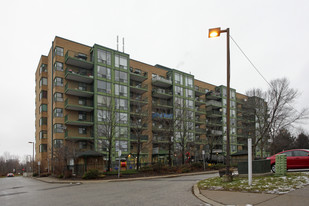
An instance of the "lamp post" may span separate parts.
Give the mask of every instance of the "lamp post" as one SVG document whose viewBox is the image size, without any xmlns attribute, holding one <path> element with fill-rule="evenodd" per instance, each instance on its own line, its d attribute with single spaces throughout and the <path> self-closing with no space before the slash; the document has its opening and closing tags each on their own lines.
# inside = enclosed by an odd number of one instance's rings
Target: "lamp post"
<svg viewBox="0 0 309 206">
<path fill-rule="evenodd" d="M 34 170 L 34 142 L 29 142 L 31 141 L 27 142 L 33 145 L 33 150 L 32 163 L 32 174 Z"/>
<path fill-rule="evenodd" d="M 227 130 L 226 153 L 226 175 L 230 175 L 229 169 L 230 167 L 230 55 L 229 28 L 228 28 L 225 30 L 221 30 L 220 26 L 219 28 L 215 28 L 209 29 L 209 38 L 217 37 L 220 36 L 221 33 L 227 33 Z"/>
</svg>

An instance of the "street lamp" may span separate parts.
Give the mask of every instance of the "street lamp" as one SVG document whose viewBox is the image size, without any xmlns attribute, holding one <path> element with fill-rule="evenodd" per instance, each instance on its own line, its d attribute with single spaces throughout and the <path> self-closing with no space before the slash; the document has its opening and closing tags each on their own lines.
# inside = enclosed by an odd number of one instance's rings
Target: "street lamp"
<svg viewBox="0 0 309 206">
<path fill-rule="evenodd" d="M 221 28 L 219 27 L 217 28 L 213 28 L 209 29 L 209 38 L 217 37 L 220 36 L 221 33 L 227 33 L 227 130 L 226 153 L 226 175 L 230 175 L 229 169 L 230 167 L 230 51 L 229 32 L 229 28 L 228 28 L 225 30 L 221 30 Z"/>
<path fill-rule="evenodd" d="M 32 174 L 34 170 L 34 142 L 29 142 L 31 141 L 27 142 L 33 145 L 33 152 L 32 165 Z"/>
</svg>

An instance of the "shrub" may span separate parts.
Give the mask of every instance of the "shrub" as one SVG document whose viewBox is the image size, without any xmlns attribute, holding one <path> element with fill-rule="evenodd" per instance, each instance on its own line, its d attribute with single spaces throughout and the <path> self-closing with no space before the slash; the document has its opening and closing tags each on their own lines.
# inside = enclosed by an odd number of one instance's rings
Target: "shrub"
<svg viewBox="0 0 309 206">
<path fill-rule="evenodd" d="M 192 169 L 202 169 L 203 168 L 203 164 L 199 162 L 194 162 L 196 163 L 192 163 L 191 166 Z"/>
<path fill-rule="evenodd" d="M 99 176 L 100 175 L 98 170 L 96 169 L 92 169 L 90 170 L 84 174 L 82 178 L 85 179 L 97 179 Z"/>
<path fill-rule="evenodd" d="M 33 173 L 33 177 L 37 177 L 38 175 L 38 173 Z"/>
</svg>

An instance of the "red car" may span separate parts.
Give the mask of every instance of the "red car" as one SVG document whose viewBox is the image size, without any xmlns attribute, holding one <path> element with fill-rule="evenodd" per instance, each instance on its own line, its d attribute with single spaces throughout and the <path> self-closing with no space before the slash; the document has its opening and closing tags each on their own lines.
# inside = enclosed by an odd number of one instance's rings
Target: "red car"
<svg viewBox="0 0 309 206">
<path fill-rule="evenodd" d="M 309 168 L 309 149 L 291 149 L 293 150 L 289 150 L 278 153 L 270 157 L 268 157 L 266 158 L 271 160 L 271 169 L 274 173 L 275 171 L 275 161 L 276 155 L 281 154 L 285 154 L 287 157 L 287 169 L 300 169 Z"/>
</svg>

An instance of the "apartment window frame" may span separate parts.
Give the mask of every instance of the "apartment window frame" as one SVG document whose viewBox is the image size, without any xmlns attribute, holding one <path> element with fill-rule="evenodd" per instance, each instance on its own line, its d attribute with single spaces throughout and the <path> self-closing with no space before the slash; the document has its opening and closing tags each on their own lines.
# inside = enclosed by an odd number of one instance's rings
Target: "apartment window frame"
<svg viewBox="0 0 309 206">
<path fill-rule="evenodd" d="M 175 83 L 178 84 L 183 85 L 183 75 L 179 73 L 175 73 Z"/>
<path fill-rule="evenodd" d="M 39 71 L 40 75 L 42 72 L 48 72 L 47 68 L 47 64 L 43 64 L 43 62 L 40 67 Z"/>
<path fill-rule="evenodd" d="M 186 76 L 185 79 L 185 86 L 192 88 L 193 88 L 193 78 L 188 76 Z"/>
<path fill-rule="evenodd" d="M 121 140 L 119 141 L 115 141 L 115 149 L 117 153 L 120 149 L 122 152 L 127 152 L 128 150 L 128 141 L 126 140 Z"/>
<path fill-rule="evenodd" d="M 129 82 L 128 81 L 128 73 L 126 72 L 121 71 L 117 70 L 115 70 L 115 81 L 125 83 Z"/>
<path fill-rule="evenodd" d="M 111 115 L 110 111 L 102 109 L 98 109 L 97 112 L 98 123 L 99 122 L 104 122 L 111 121 Z"/>
<path fill-rule="evenodd" d="M 63 78 L 59 77 L 55 77 L 54 80 L 54 86 L 63 86 L 64 85 L 64 81 Z"/>
<path fill-rule="evenodd" d="M 194 94 L 193 90 L 189 89 L 186 89 L 186 97 L 189 98 L 194 98 Z"/>
<path fill-rule="evenodd" d="M 54 139 L 54 148 L 61 148 L 63 145 L 63 140 L 61 139 Z"/>
<path fill-rule="evenodd" d="M 111 80 L 111 70 L 110 68 L 98 65 L 97 68 L 97 76 L 101 78 L 105 78 Z"/>
<path fill-rule="evenodd" d="M 56 61 L 54 65 L 54 70 L 57 71 L 64 71 L 63 64 L 64 63 Z"/>
<path fill-rule="evenodd" d="M 47 139 L 47 130 L 41 130 L 39 133 L 39 139 Z"/>
<path fill-rule="evenodd" d="M 97 146 L 99 151 L 106 152 L 110 151 L 109 150 L 108 147 L 109 149 L 109 140 L 103 139 L 98 139 L 97 142 Z"/>
<path fill-rule="evenodd" d="M 40 94 L 39 95 L 39 100 L 43 99 L 47 99 L 47 91 L 45 90 L 41 90 Z"/>
<path fill-rule="evenodd" d="M 78 121 L 86 121 L 87 119 L 87 112 L 79 111 L 78 114 Z"/>
<path fill-rule="evenodd" d="M 54 117 L 63 117 L 63 108 L 55 108 L 54 111 Z"/>
<path fill-rule="evenodd" d="M 103 93 L 111 94 L 111 90 L 112 86 L 111 82 L 104 81 L 102 80 L 98 80 L 97 83 L 97 91 Z"/>
<path fill-rule="evenodd" d="M 111 101 L 111 97 L 109 96 L 101 95 L 97 95 L 97 106 L 100 107 L 110 107 L 111 103 L 112 103 Z"/>
<path fill-rule="evenodd" d="M 47 125 L 47 117 L 41 117 L 39 121 L 39 126 Z"/>
<path fill-rule="evenodd" d="M 57 102 L 63 102 L 63 93 L 57 92 L 55 92 L 54 95 L 54 101 Z"/>
<path fill-rule="evenodd" d="M 124 110 L 127 111 L 128 109 L 128 100 L 126 99 L 119 98 L 115 98 L 115 108 L 120 110 Z"/>
<path fill-rule="evenodd" d="M 45 77 L 41 77 L 39 84 L 40 87 L 48 85 L 48 79 Z"/>
<path fill-rule="evenodd" d="M 112 53 L 109 51 L 104 50 L 100 49 L 97 49 L 97 61 L 100 63 L 107 65 L 111 65 L 111 59 Z"/>
<path fill-rule="evenodd" d="M 64 56 L 64 48 L 56 46 L 55 49 L 55 55 L 60 56 Z"/>
<path fill-rule="evenodd" d="M 39 112 L 42 113 L 43 112 L 47 112 L 48 109 L 47 104 L 41 104 L 39 108 Z"/>
<path fill-rule="evenodd" d="M 128 58 L 124 56 L 117 54 L 115 54 L 115 67 L 127 70 L 128 66 Z"/>
<path fill-rule="evenodd" d="M 128 86 L 125 85 L 115 84 L 115 95 L 120 96 L 128 97 Z"/>
<path fill-rule="evenodd" d="M 128 137 L 128 127 L 124 126 L 116 126 L 115 129 L 115 137 Z"/>
<path fill-rule="evenodd" d="M 87 128 L 85 127 L 80 127 L 78 128 L 79 134 L 87 134 Z"/>
<path fill-rule="evenodd" d="M 42 153 L 47 152 L 47 144 L 40 144 L 39 148 L 39 152 Z"/>
<path fill-rule="evenodd" d="M 115 117 L 116 117 L 115 119 L 116 123 L 121 124 L 127 124 L 128 122 L 128 113 L 120 112 L 115 112 Z"/>
<path fill-rule="evenodd" d="M 60 123 L 56 123 L 55 125 L 54 123 L 54 127 L 53 130 L 54 128 L 54 133 L 64 133 L 64 129 L 65 131 L 64 126 L 64 125 Z"/>
</svg>

